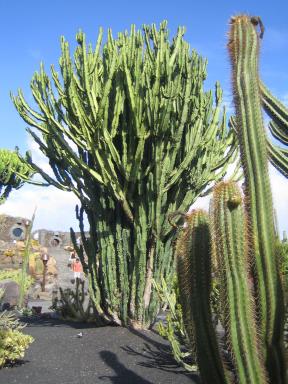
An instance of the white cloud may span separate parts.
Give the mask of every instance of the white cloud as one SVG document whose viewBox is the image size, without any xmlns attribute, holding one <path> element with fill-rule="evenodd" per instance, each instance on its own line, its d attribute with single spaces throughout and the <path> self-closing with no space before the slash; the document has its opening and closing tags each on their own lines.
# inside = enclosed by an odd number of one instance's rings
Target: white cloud
<svg viewBox="0 0 288 384">
<path fill-rule="evenodd" d="M 78 230 L 78 223 L 75 217 L 75 207 L 79 202 L 75 195 L 71 192 L 62 191 L 54 187 L 39 187 L 27 184 L 17 191 L 12 191 L 8 199 L 4 204 L 0 206 L 0 213 L 4 213 L 13 216 L 18 216 L 28 218 L 32 217 L 35 207 L 37 208 L 34 224 L 34 229 L 44 229 L 70 231 L 68 229 L 72 226 L 74 230 Z"/>
</svg>

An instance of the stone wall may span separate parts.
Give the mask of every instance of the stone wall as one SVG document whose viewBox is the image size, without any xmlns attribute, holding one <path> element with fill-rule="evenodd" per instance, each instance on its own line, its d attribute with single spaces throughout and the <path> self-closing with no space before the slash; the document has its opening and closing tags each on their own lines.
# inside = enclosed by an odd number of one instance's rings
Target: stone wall
<svg viewBox="0 0 288 384">
<path fill-rule="evenodd" d="M 0 214 L 0 239 L 6 243 L 13 243 L 14 240 L 24 240 L 26 236 L 27 229 L 31 221 L 28 219 L 20 217 L 13 217 L 8 215 Z M 51 248 L 62 248 L 65 246 L 72 245 L 70 236 L 70 232 L 54 231 L 43 229 L 39 229 L 32 232 L 32 238 L 38 241 L 41 246 Z M 76 233 L 76 238 L 80 237 L 80 233 Z"/>
<path fill-rule="evenodd" d="M 7 215 L 1 214 L 0 217 L 0 240 L 10 243 L 14 241 L 15 240 L 24 240 L 26 235 L 27 229 L 29 226 L 31 221 L 25 218 L 19 217 L 14 217 Z"/>
</svg>

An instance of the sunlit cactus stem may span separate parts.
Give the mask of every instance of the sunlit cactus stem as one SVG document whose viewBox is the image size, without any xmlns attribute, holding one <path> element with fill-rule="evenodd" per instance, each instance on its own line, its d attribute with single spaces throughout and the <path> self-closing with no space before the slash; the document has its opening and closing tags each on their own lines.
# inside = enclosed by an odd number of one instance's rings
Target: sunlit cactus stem
<svg viewBox="0 0 288 384">
<path fill-rule="evenodd" d="M 259 40 L 263 35 L 262 24 L 259 17 L 252 17 L 241 15 L 231 19 L 231 23 L 228 46 L 231 60 L 233 81 L 234 102 L 236 111 L 236 127 L 240 148 L 241 159 L 245 178 L 245 209 L 247 216 L 247 223 L 249 230 L 249 255 L 253 258 L 252 265 L 256 294 L 257 311 L 259 331 L 262 340 L 266 365 L 271 383 L 284 383 L 286 374 L 283 350 L 283 296 L 277 261 L 275 228 L 274 228 L 272 195 L 268 171 L 268 157 L 266 141 L 266 135 L 262 117 L 260 91 L 258 72 Z M 257 30 L 259 24 L 261 30 L 260 37 Z"/>
</svg>

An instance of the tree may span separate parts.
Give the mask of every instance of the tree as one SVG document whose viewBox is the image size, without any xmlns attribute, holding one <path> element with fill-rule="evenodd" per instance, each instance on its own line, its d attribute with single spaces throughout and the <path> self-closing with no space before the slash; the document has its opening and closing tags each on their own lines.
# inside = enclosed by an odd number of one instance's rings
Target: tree
<svg viewBox="0 0 288 384">
<path fill-rule="evenodd" d="M 158 283 L 162 276 L 169 282 L 174 271 L 173 244 L 175 231 L 167 222 L 167 213 L 177 210 L 186 210 L 211 182 L 221 179 L 225 174 L 229 161 L 233 161 L 235 153 L 234 136 L 226 127 L 226 113 L 221 109 L 222 92 L 217 82 L 215 89 L 215 100 L 211 91 L 203 92 L 203 82 L 206 77 L 206 62 L 183 40 L 184 28 L 179 29 L 171 44 L 168 37 L 167 23 L 163 21 L 158 32 L 155 26 L 143 26 L 143 34 L 132 25 L 131 32 L 120 33 L 115 40 L 110 29 L 107 42 L 102 46 L 102 30 L 100 30 L 95 50 L 90 45 L 86 46 L 85 36 L 81 31 L 76 35 L 78 46 L 74 54 L 74 63 L 70 55 L 68 42 L 61 38 L 60 68 L 62 79 L 52 65 L 52 83 L 41 64 L 40 73 L 36 72 L 31 82 L 32 94 L 39 109 L 34 110 L 27 104 L 21 91 L 12 99 L 22 118 L 33 128 L 27 129 L 47 158 L 54 173 L 54 178 L 46 174 L 30 159 L 35 170 L 41 174 L 46 181 L 63 190 L 72 191 L 81 200 L 81 208 L 77 210 L 82 236 L 83 246 L 79 247 L 74 243 L 89 278 L 90 294 L 94 302 L 96 316 L 99 322 L 130 325 L 136 328 L 148 327 L 154 320 L 159 309 L 159 298 L 152 285 L 152 278 Z M 85 236 L 83 225 L 84 211 L 89 221 L 89 236 Z M 88 262 L 83 259 L 83 247 L 88 257 Z"/>
</svg>

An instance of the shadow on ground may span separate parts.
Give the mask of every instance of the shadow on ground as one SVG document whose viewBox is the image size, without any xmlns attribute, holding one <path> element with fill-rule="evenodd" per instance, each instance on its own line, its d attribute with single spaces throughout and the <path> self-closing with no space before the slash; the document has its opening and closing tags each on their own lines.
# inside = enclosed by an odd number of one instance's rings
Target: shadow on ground
<svg viewBox="0 0 288 384">
<path fill-rule="evenodd" d="M 59 320 L 34 317 L 22 318 L 28 324 L 24 331 L 34 337 L 35 341 L 27 351 L 23 364 L 0 370 L 0 383 L 31 384 L 29 383 L 46 384 L 58 383 L 65 384 L 95 384 L 100 382 L 118 384 L 173 384 L 177 383 L 186 384 L 200 383 L 196 374 L 189 374 L 177 366 L 172 358 L 168 345 L 162 338 L 153 331 L 137 331 L 119 327 L 96 327 L 92 324 L 69 322 L 69 323 Z M 80 332 L 83 336 L 79 337 Z"/>
</svg>

